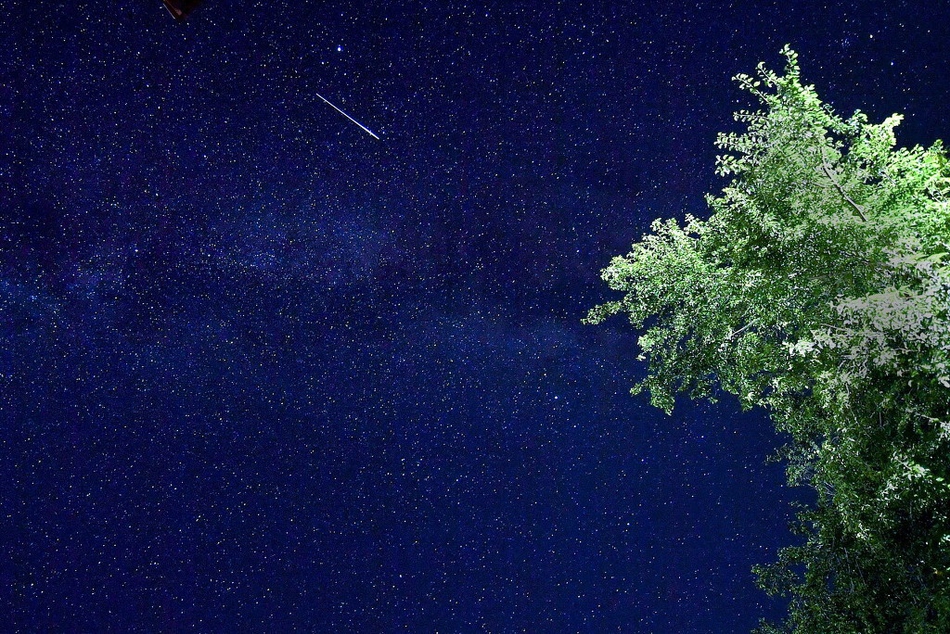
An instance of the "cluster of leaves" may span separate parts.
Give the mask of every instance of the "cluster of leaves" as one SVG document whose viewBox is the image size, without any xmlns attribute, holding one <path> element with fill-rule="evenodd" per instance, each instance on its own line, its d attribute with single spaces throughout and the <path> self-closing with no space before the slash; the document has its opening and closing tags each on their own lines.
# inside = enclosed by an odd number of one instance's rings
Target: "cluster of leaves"
<svg viewBox="0 0 950 634">
<path fill-rule="evenodd" d="M 762 624 L 761 632 L 950 632 L 950 267 L 944 262 L 950 248 L 950 169 L 940 142 L 929 148 L 897 149 L 894 133 L 899 115 L 872 125 L 860 111 L 845 120 L 820 101 L 813 87 L 802 84 L 796 54 L 786 47 L 784 76 L 759 66 L 756 76 L 738 75 L 737 82 L 760 101 L 760 109 L 736 113 L 744 131 L 719 135 L 718 173 L 731 179 L 719 196 L 708 196 L 709 219 L 659 220 L 628 255 L 614 258 L 602 276 L 623 298 L 591 309 L 586 321 L 593 324 L 622 313 L 642 332 L 639 343 L 649 374 L 632 392 L 649 391 L 653 404 L 670 412 L 677 392 L 714 400 L 719 392 L 734 394 L 745 408 L 766 407 L 777 429 L 792 438 L 783 451 L 790 484 L 814 487 L 818 502 L 798 514 L 799 545 L 781 550 L 775 564 L 757 567 L 758 583 L 768 592 L 790 597 L 790 613 L 784 625 Z"/>
</svg>

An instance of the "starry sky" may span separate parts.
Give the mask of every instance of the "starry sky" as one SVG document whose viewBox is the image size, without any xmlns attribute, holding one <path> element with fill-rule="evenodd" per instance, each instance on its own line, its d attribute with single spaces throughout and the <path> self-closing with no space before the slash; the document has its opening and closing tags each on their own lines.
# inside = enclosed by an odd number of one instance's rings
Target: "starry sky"
<svg viewBox="0 0 950 634">
<path fill-rule="evenodd" d="M 947 43 L 950 9 L 922 1 L 407 2 L 206 0 L 185 23 L 175 23 L 158 0 L 20 4 L 0 17 L 0 421 L 0 630 L 27 632 L 743 632 L 785 608 L 753 587 L 750 569 L 790 542 L 790 504 L 808 493 L 786 489 L 781 465 L 765 462 L 782 441 L 760 413 L 684 401 L 669 417 L 627 391 L 644 370 L 636 361 L 636 334 L 621 319 L 596 328 L 579 324 L 588 307 L 610 298 L 598 270 L 642 235 L 656 216 L 706 215 L 702 195 L 725 185 L 713 172 L 716 132 L 737 129 L 731 112 L 753 105 L 729 78 L 763 61 L 780 70 L 783 43 L 798 51 L 805 79 L 843 115 L 860 108 L 874 120 L 902 111 L 901 145 L 930 144 L 950 127 Z M 375 139 L 321 100 L 320 94 L 374 132 Z"/>
</svg>

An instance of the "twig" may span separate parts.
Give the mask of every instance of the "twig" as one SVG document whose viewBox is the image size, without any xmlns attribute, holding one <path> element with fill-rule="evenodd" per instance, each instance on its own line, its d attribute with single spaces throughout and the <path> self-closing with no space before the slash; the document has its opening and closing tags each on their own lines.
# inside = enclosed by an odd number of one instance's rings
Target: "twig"
<svg viewBox="0 0 950 634">
<path fill-rule="evenodd" d="M 861 219 L 862 221 L 866 222 L 867 220 L 863 208 L 850 198 L 841 185 L 836 179 L 830 169 L 830 167 L 824 159 L 824 153 L 822 150 L 822 160 L 820 168 L 835 187 L 839 193 L 852 207 Z"/>
</svg>

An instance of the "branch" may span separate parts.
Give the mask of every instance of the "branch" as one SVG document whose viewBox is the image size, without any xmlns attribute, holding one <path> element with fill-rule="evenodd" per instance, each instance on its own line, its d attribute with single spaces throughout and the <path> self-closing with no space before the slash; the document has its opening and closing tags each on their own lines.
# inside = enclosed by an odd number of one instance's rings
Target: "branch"
<svg viewBox="0 0 950 634">
<path fill-rule="evenodd" d="M 836 179 L 831 171 L 830 167 L 824 159 L 824 154 L 822 151 L 822 160 L 820 168 L 835 187 L 839 193 L 852 207 L 861 219 L 862 221 L 866 222 L 867 220 L 863 208 L 850 198 L 841 185 Z"/>
<path fill-rule="evenodd" d="M 735 331 L 730 332 L 726 339 L 727 341 L 731 341 L 734 337 L 740 334 L 751 326 L 754 325 L 756 320 L 752 319 L 746 325 Z"/>
</svg>

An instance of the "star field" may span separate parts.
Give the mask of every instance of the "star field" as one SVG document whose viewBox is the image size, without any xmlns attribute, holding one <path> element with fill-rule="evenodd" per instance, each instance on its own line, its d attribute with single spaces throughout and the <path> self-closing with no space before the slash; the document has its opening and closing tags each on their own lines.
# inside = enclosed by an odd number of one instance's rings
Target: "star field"
<svg viewBox="0 0 950 634">
<path fill-rule="evenodd" d="M 670 418 L 627 391 L 639 374 L 635 332 L 620 320 L 595 328 L 579 324 L 587 309 L 610 296 L 597 277 L 611 256 L 624 252 L 655 217 L 705 213 L 702 195 L 722 185 L 713 174 L 716 132 L 733 129 L 732 111 L 750 106 L 729 79 L 764 60 L 775 68 L 785 42 L 798 51 L 806 80 L 843 114 L 860 107 L 873 121 L 903 111 L 900 144 L 930 144 L 950 127 L 944 46 L 950 27 L 948 11 L 917 2 L 375 3 L 206 2 L 180 25 L 156 1 L 58 7 L 32 2 L 0 22 L 0 302 L 0 630 L 18 632 L 741 632 L 784 609 L 753 587 L 750 568 L 789 543 L 790 503 L 806 496 L 785 487 L 782 466 L 765 462 L 782 442 L 761 413 L 740 413 L 734 403 L 680 405 Z M 380 136 L 375 140 L 315 96 L 317 91 Z"/>
</svg>

